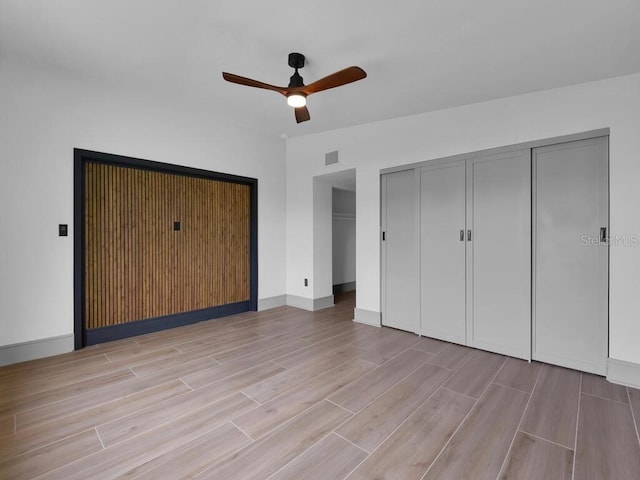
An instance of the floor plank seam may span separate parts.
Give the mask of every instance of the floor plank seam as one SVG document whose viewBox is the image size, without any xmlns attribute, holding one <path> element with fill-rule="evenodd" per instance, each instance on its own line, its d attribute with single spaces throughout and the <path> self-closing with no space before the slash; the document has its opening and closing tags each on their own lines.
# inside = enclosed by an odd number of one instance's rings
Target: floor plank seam
<svg viewBox="0 0 640 480">
<path fill-rule="evenodd" d="M 255 438 L 256 441 L 261 439 L 283 428 L 305 414 L 311 409 L 315 407 L 325 400 L 322 399 L 310 405 L 302 411 L 290 418 L 278 424 L 273 426 L 268 430 L 264 432 L 258 437 Z M 241 414 L 231 420 L 235 420 L 245 414 Z"/>
<path fill-rule="evenodd" d="M 498 473 L 497 479 L 499 479 L 507 464 L 511 454 L 516 437 L 521 428 L 528 409 L 533 397 L 533 392 L 534 392 L 540 377 L 540 373 L 542 369 L 540 369 L 537 376 L 531 393 L 527 393 L 528 397 L 527 402 L 521 414 L 521 417 L 515 430 L 510 444 Z M 516 391 L 521 392 L 519 390 L 515 389 L 510 389 Z M 503 388 L 509 388 L 508 386 Z M 504 363 L 503 366 L 500 370 L 504 367 Z M 498 377 L 496 376 L 493 380 Z"/>
<path fill-rule="evenodd" d="M 38 480 L 44 477 L 52 478 L 56 478 L 55 473 L 63 470 L 69 466 L 74 464 L 79 463 L 86 458 L 93 456 L 99 453 L 103 452 L 103 450 L 99 450 L 90 454 L 86 457 L 82 457 L 65 464 L 57 467 L 52 470 L 49 470 L 37 475 L 29 480 Z M 61 478 L 63 477 L 58 477 Z"/>
<path fill-rule="evenodd" d="M 227 421 L 236 428 L 249 439 L 252 443 L 254 442 L 258 439 L 255 439 L 235 423 L 232 420 Z M 251 443 L 249 444 L 250 446 L 251 444 Z M 246 447 L 241 447 L 244 448 Z"/>
<path fill-rule="evenodd" d="M 71 412 L 61 416 L 57 416 L 53 419 L 34 423 L 25 428 L 18 430 L 17 414 L 15 415 L 16 421 L 16 433 L 26 431 L 33 428 L 45 426 L 50 423 L 57 421 L 63 420 L 78 414 L 92 409 L 101 407 L 113 402 L 114 401 L 105 401 L 107 402 L 97 403 L 85 408 L 78 410 L 71 411 Z M 28 413 L 42 408 L 46 408 L 56 403 L 60 403 L 60 401 L 56 401 L 49 404 L 43 405 L 30 410 L 24 411 L 19 413 Z M 145 389 L 136 393 L 140 393 L 148 389 Z M 131 394 L 126 396 L 122 398 L 124 398 L 135 394 Z M 149 387 L 150 389 L 155 387 Z"/>
<path fill-rule="evenodd" d="M 290 367 L 288 367 L 278 362 L 278 359 L 279 358 L 281 358 L 281 356 L 274 360 L 272 360 L 272 364 L 273 363 L 278 366 L 286 369 L 290 369 Z"/>
<path fill-rule="evenodd" d="M 480 352 L 484 352 L 484 350 L 481 350 L 473 349 L 473 347 L 466 347 L 475 350 L 460 366 L 455 371 L 459 371 L 472 361 L 474 358 L 480 355 Z M 497 371 L 496 374 L 493 378 L 495 378 L 496 375 L 497 377 Z"/>
<path fill-rule="evenodd" d="M 303 455 L 314 446 L 318 444 L 328 437 L 333 432 L 329 432 L 321 438 L 307 448 L 305 449 L 293 458 L 270 475 L 268 475 L 264 480 L 269 480 L 275 477 L 279 473 L 287 468 L 291 464 Z"/>
<path fill-rule="evenodd" d="M 488 383 L 484 393 L 488 390 L 506 364 L 509 357 L 505 355 L 495 354 L 501 356 L 502 356 L 503 360 L 502 364 L 497 368 L 495 372 L 491 377 L 491 378 Z"/>
<path fill-rule="evenodd" d="M 391 438 L 393 434 L 407 423 L 409 422 L 411 418 L 415 416 L 416 412 L 418 412 L 421 407 L 433 397 L 435 396 L 437 392 L 441 389 L 446 390 L 456 395 L 460 395 L 470 399 L 474 402 L 477 402 L 477 399 L 474 399 L 450 390 L 443 387 L 444 383 L 452 377 L 450 376 L 442 380 L 442 381 L 434 390 L 431 394 L 426 397 L 423 401 L 419 403 L 413 411 L 398 425 L 369 453 L 372 455 L 380 448 Z M 367 450 L 362 447 L 358 447 L 366 452 Z"/>
<path fill-rule="evenodd" d="M 203 405 L 195 409 L 183 412 L 171 418 L 159 423 L 148 429 L 137 432 L 131 436 L 117 440 L 112 444 L 105 448 L 107 449 L 139 438 L 145 435 L 151 434 L 156 431 L 175 421 L 201 411 L 223 401 L 238 392 L 231 392 L 230 394 Z M 136 414 L 142 414 L 149 410 L 156 408 L 159 404 L 154 404 L 119 418 L 114 419 L 100 426 L 103 426 L 108 424 Z M 204 431 L 201 436 L 206 434 L 215 429 L 220 425 L 210 427 L 210 430 Z M 187 395 L 191 392 L 186 392 L 173 398 L 178 398 L 181 396 Z"/>
<path fill-rule="evenodd" d="M 252 401 L 258 405 L 256 406 L 262 406 L 263 404 L 256 399 L 254 398 L 243 390 L 239 390 L 238 392 L 245 396 Z M 250 386 L 256 385 L 255 384 L 255 383 L 251 385 Z M 259 383 L 258 381 L 257 383 Z"/>
<path fill-rule="evenodd" d="M 380 364 L 375 364 L 379 367 L 382 367 L 399 356 L 403 354 L 412 349 L 412 347 L 408 347 L 410 348 L 406 348 L 401 351 L 390 357 L 382 363 Z M 370 350 L 365 350 L 362 355 L 366 355 L 366 353 Z M 374 364 L 376 363 L 374 362 L 370 362 Z M 357 357 L 361 359 L 363 358 L 359 357 Z M 368 360 L 364 359 L 362 359 L 366 361 Z M 371 350 L 373 350 L 374 346 Z"/>
<path fill-rule="evenodd" d="M 432 467 L 435 465 L 442 454 L 465 423 L 470 416 L 476 409 L 478 405 L 479 401 L 474 399 L 474 403 L 462 420 L 448 439 L 444 444 L 440 450 L 422 476 L 421 479 L 424 479 L 427 475 Z M 458 392 L 452 392 L 457 393 Z"/>
<path fill-rule="evenodd" d="M 93 429 L 104 451 L 105 448 L 106 450 L 106 448 L 102 439 L 98 431 L 97 427 L 93 427 L 95 428 Z"/>
<path fill-rule="evenodd" d="M 357 414 L 365 409 L 379 398 L 397 385 L 426 364 L 428 362 L 426 361 L 417 366 L 403 377 L 373 398 L 369 399 L 369 402 L 367 403 L 361 408 L 356 412 L 351 413 Z M 354 380 L 348 384 L 343 386 L 341 389 L 337 390 L 334 394 L 347 387 L 352 383 L 353 383 L 368 375 L 372 374 L 377 368 L 381 368 L 383 365 L 376 365 L 373 370 L 372 370 L 361 377 Z M 367 362 L 366 360 L 358 359 L 365 362 Z M 404 353 L 410 349 L 401 352 Z M 346 411 L 351 411 L 345 408 Z"/>
<path fill-rule="evenodd" d="M 347 473 L 343 479 L 344 480 L 345 480 L 354 472 L 359 469 L 361 465 L 365 463 L 371 456 L 370 454 L 366 456 L 365 456 L 362 461 L 357 464 L 352 470 Z M 359 447 L 362 451 L 366 451 Z M 345 437 L 340 437 L 343 438 Z"/>
<path fill-rule="evenodd" d="M 492 380 L 492 383 L 496 383 L 495 380 L 500 374 L 505 367 L 508 361 L 510 357 L 505 355 L 504 357 L 504 361 L 500 367 L 498 368 L 496 373 Z M 503 386 L 505 385 L 500 385 Z M 530 392 L 525 392 L 528 393 Z"/>
<path fill-rule="evenodd" d="M 521 393 L 524 393 L 528 395 L 532 395 L 530 394 L 532 393 L 525 390 L 522 390 L 511 386 L 505 385 L 499 382 L 495 381 L 493 381 L 492 384 L 495 385 L 514 391 Z"/>
<path fill-rule="evenodd" d="M 345 423 L 346 423 L 346 421 L 334 429 L 331 433 L 339 437 L 350 444 L 357 448 L 368 456 L 364 458 L 366 458 L 372 454 L 374 452 L 370 452 L 364 448 L 356 444 L 347 438 L 343 436 L 336 431 L 339 427 Z"/>
<path fill-rule="evenodd" d="M 583 375 L 584 374 L 580 373 L 580 379 L 578 392 L 578 404 L 576 414 L 576 426 L 574 446 L 574 452 L 572 470 L 572 480 L 576 479 L 575 478 L 576 464 L 577 456 L 578 450 L 577 452 L 578 434 L 580 426 L 579 424 L 581 401 L 581 396 L 583 381 Z"/>
<path fill-rule="evenodd" d="M 330 403 L 344 410 L 348 413 L 352 415 L 354 415 L 358 412 L 354 412 L 343 406 L 336 403 L 328 398 L 324 398 L 323 400 L 325 400 Z M 346 421 L 342 423 L 346 423 L 347 420 L 344 420 Z"/>
<path fill-rule="evenodd" d="M 626 402 L 623 402 L 613 399 L 599 395 L 588 392 L 584 392 L 582 391 L 579 393 L 592 397 L 616 403 L 621 405 L 630 406 L 630 404 Z"/>
<path fill-rule="evenodd" d="M 442 385 L 438 388 L 440 388 L 454 394 L 462 396 L 475 402 L 477 402 L 481 397 L 482 399 L 482 394 L 480 397 L 476 398 L 470 396 L 463 393 L 452 390 L 449 388 L 443 385 Z M 491 383 L 488 384 L 491 385 Z M 484 390 L 483 393 L 484 395 Z"/>
<path fill-rule="evenodd" d="M 369 364 L 374 367 L 374 370 L 382 365 L 379 365 L 367 360 L 365 360 L 359 357 L 356 357 L 357 359 L 361 361 Z M 356 348 L 358 348 L 357 346 Z"/>
<path fill-rule="evenodd" d="M 182 383 L 184 385 L 191 391 L 195 391 L 195 389 L 193 388 L 185 382 L 182 378 L 178 378 L 178 381 Z"/>
<path fill-rule="evenodd" d="M 87 381 L 98 379 L 105 376 L 114 375 L 121 371 L 127 370 L 127 367 L 123 366 L 119 366 L 117 370 L 97 373 L 92 374 L 85 377 L 77 377 L 71 380 L 66 383 L 62 382 L 51 385 L 47 387 L 43 387 L 42 384 L 44 381 L 57 379 L 56 377 L 63 377 L 65 374 L 55 374 L 39 379 L 26 381 L 22 384 L 22 388 L 26 392 L 22 395 L 17 394 L 11 397 L 14 401 L 15 399 L 36 398 L 59 389 L 66 388 L 70 388 L 75 385 L 80 385 Z M 40 390 L 36 389 L 39 385 L 43 388 Z M 30 387 L 35 387 L 34 390 L 30 390 Z M 3 401 L 3 405 L 7 403 Z"/>
<path fill-rule="evenodd" d="M 549 443 L 555 446 L 574 452 L 574 450 L 566 446 L 561 444 L 542 437 L 538 435 L 532 433 L 519 428 L 518 431 L 543 442 Z"/>
<path fill-rule="evenodd" d="M 452 373 L 453 374 L 457 373 L 458 369 L 454 369 L 433 363 L 430 362 L 431 358 L 435 357 L 435 355 L 431 355 L 433 356 L 428 360 L 427 359 L 426 363 L 432 366 L 440 368 L 448 371 Z"/>
<path fill-rule="evenodd" d="M 105 390 L 117 386 L 121 387 L 124 384 L 138 380 L 135 376 L 133 378 L 129 378 L 115 383 L 111 385 L 101 386 L 86 392 L 79 392 L 81 393 L 74 392 L 68 396 L 53 400 L 50 402 L 28 408 L 21 410 L 19 408 L 8 415 L 16 415 L 28 413 L 54 404 L 72 400 L 72 399 L 80 397 L 88 393 L 96 392 L 104 389 Z M 38 392 L 37 394 L 29 395 L 20 398 L 23 400 L 30 396 L 36 397 L 46 392 Z M 80 384 L 84 382 L 76 382 Z"/>
<path fill-rule="evenodd" d="M 640 445 L 640 428 L 638 424 L 638 423 L 640 419 L 636 418 L 636 417 L 631 399 L 631 393 L 629 389 L 630 388 L 625 387 L 627 393 L 627 397 L 629 401 L 629 406 L 631 410 L 631 413 L 635 428 L 636 434 L 639 443 Z"/>
<path fill-rule="evenodd" d="M 450 343 L 447 347 L 440 352 L 429 359 L 425 362 L 431 365 L 436 366 L 440 368 L 444 368 L 451 371 L 456 372 L 460 370 L 465 364 L 472 359 L 474 355 L 470 355 L 468 359 L 462 363 L 462 364 L 455 368 L 446 367 L 435 363 L 432 363 L 433 358 L 434 359 L 440 354 L 455 345 L 456 346 L 461 346 L 457 344 Z"/>
</svg>

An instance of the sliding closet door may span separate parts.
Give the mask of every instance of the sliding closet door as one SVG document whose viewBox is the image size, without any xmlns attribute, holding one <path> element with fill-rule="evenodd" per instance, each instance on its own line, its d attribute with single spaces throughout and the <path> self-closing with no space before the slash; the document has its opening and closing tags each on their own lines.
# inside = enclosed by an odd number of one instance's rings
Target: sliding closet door
<svg viewBox="0 0 640 480">
<path fill-rule="evenodd" d="M 425 168 L 420 171 L 420 261 L 421 301 L 420 333 L 427 336 L 463 344 L 465 343 L 465 202 L 465 161 L 457 161 Z"/>
<path fill-rule="evenodd" d="M 382 290 L 382 321 L 383 325 L 414 332 L 418 330 L 419 308 L 418 276 L 417 201 L 416 176 L 413 169 L 382 176 L 382 227 L 383 231 L 382 252 L 383 281 Z"/>
<path fill-rule="evenodd" d="M 467 274 L 468 281 L 467 296 L 467 345 L 526 359 L 530 359 L 531 319 L 531 216 L 530 150 L 512 152 L 471 159 L 467 161 Z"/>
<path fill-rule="evenodd" d="M 534 359 L 598 374 L 606 374 L 608 327 L 608 247 L 606 239 L 608 224 L 608 141 L 606 137 L 537 148 L 533 150 L 535 223 L 534 252 L 534 331 L 533 354 Z"/>
</svg>

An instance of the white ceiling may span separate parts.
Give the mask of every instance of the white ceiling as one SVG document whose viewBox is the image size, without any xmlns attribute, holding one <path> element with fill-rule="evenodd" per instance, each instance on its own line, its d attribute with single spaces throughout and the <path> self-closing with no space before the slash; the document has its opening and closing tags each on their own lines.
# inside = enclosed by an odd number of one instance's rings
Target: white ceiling
<svg viewBox="0 0 640 480">
<path fill-rule="evenodd" d="M 640 72 L 640 0 L 327 0 L 310 3 L 302 0 L 0 0 L 0 63 L 6 55 L 20 61 L 41 63 L 74 75 L 91 77 L 118 88 L 149 93 L 178 102 L 196 103 L 228 119 L 273 135 L 293 136 L 413 114 L 566 85 Z M 276 93 L 229 84 L 220 78 L 223 70 L 278 85 L 286 85 L 292 72 L 287 63 L 287 54 L 295 50 L 307 55 L 307 66 L 300 72 L 307 83 L 350 65 L 359 65 L 368 72 L 368 79 L 310 97 L 311 121 L 298 125 L 284 98 Z"/>
</svg>

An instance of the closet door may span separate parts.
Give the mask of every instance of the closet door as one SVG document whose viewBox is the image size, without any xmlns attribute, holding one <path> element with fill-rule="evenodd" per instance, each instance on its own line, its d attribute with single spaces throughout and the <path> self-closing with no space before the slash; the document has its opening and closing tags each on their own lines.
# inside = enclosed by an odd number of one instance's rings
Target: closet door
<svg viewBox="0 0 640 480">
<path fill-rule="evenodd" d="M 497 154 L 467 160 L 467 235 L 467 308 L 467 345 L 525 359 L 530 359 L 531 329 L 531 169 L 529 149 Z"/>
<path fill-rule="evenodd" d="M 420 274 L 421 286 L 420 303 L 421 307 L 420 326 L 420 334 L 462 344 L 466 342 L 465 321 L 465 195 L 465 161 L 456 161 L 434 166 L 426 167 L 420 171 Z"/>
<path fill-rule="evenodd" d="M 382 248 L 383 285 L 382 292 L 382 321 L 383 325 L 413 332 L 417 332 L 419 315 L 418 268 L 418 232 L 416 175 L 414 170 L 382 175 L 382 227 L 383 231 Z"/>
<path fill-rule="evenodd" d="M 534 248 L 534 331 L 533 354 L 534 359 L 598 374 L 606 374 L 608 330 L 608 246 L 606 242 L 608 225 L 608 138 L 592 139 L 533 149 L 535 225 Z"/>
</svg>

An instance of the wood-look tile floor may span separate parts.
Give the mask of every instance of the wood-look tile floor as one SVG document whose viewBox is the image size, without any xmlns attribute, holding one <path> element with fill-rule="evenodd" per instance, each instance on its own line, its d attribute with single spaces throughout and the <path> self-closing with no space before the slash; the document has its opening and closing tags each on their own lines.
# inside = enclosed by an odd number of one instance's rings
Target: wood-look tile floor
<svg viewBox="0 0 640 480">
<path fill-rule="evenodd" d="M 258 480 L 277 479 L 578 479 L 640 479 L 640 391 L 607 383 L 603 378 L 548 365 L 522 361 L 385 328 L 380 329 L 352 322 L 353 295 L 343 295 L 335 307 L 313 313 L 285 307 L 257 313 L 253 312 L 102 345 L 59 356 L 0 368 L 0 479 L 109 479 L 113 478 Z"/>
</svg>

